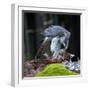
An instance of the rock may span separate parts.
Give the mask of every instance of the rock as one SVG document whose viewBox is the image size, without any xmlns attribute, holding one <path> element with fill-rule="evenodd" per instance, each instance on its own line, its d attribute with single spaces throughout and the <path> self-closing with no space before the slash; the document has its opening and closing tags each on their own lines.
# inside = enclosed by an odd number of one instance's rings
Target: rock
<svg viewBox="0 0 90 90">
<path fill-rule="evenodd" d="M 65 67 L 72 71 L 79 72 L 80 70 L 80 63 L 76 62 L 68 61 L 64 61 L 63 64 Z"/>
<path fill-rule="evenodd" d="M 31 68 L 30 73 L 31 74 L 34 76 L 35 76 L 36 72 L 33 68 L 32 70 Z"/>
<path fill-rule="evenodd" d="M 28 61 L 29 62 L 25 62 L 24 67 L 30 69 L 34 68 L 33 67 L 33 65 Z"/>
</svg>

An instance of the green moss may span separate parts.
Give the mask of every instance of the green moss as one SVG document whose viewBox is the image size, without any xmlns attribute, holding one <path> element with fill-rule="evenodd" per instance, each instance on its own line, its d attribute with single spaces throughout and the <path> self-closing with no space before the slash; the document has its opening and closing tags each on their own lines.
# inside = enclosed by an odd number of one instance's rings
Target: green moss
<svg viewBox="0 0 90 90">
<path fill-rule="evenodd" d="M 36 74 L 38 75 L 35 76 L 39 77 L 44 76 L 62 76 L 73 75 L 77 75 L 77 73 L 70 71 L 63 66 L 62 64 L 51 64 L 47 66 L 46 66 L 44 70 Z"/>
</svg>

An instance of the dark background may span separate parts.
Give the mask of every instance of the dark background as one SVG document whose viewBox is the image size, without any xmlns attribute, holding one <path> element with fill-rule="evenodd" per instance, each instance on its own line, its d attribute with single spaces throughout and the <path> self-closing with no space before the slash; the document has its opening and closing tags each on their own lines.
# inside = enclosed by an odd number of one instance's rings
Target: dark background
<svg viewBox="0 0 90 90">
<path fill-rule="evenodd" d="M 80 15 L 72 14 L 64 13 L 66 14 L 60 13 L 56 13 L 52 12 L 54 13 L 46 12 L 37 12 L 23 11 L 22 18 L 23 16 L 23 24 L 22 22 L 23 26 L 22 24 L 23 28 L 23 36 L 25 37 L 22 37 L 24 41 L 23 42 L 23 48 L 24 56 L 25 60 L 29 60 L 34 58 L 39 47 L 40 47 L 40 43 L 41 44 L 44 37 L 41 36 L 40 33 L 42 31 L 46 28 L 51 25 L 59 25 L 65 27 L 69 32 L 70 30 L 71 34 L 69 45 L 68 52 L 72 53 L 76 55 L 80 58 Z"/>
</svg>

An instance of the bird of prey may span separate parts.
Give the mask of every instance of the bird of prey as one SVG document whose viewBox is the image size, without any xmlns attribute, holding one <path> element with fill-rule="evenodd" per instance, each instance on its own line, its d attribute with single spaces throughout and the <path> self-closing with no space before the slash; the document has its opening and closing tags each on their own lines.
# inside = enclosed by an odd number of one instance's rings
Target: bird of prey
<svg viewBox="0 0 90 90">
<path fill-rule="evenodd" d="M 59 58 L 60 60 L 60 56 L 61 57 L 63 52 L 66 50 L 67 50 L 69 42 L 69 39 L 71 34 L 68 30 L 61 26 L 56 25 L 52 25 L 50 26 L 43 31 L 42 30 L 41 35 L 43 35 L 45 37 L 42 43 L 41 47 L 37 53 L 38 55 L 39 53 L 42 49 L 44 46 L 45 48 L 45 44 L 49 41 L 51 41 L 50 48 L 50 50 L 53 55 L 52 54 L 53 59 L 58 59 Z"/>
</svg>

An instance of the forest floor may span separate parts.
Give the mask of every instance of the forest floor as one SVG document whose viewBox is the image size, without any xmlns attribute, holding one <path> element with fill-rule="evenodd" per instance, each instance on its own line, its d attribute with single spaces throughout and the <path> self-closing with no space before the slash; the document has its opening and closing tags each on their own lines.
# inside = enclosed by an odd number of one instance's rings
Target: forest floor
<svg viewBox="0 0 90 90">
<path fill-rule="evenodd" d="M 40 59 L 34 60 L 36 59 L 30 60 L 28 60 L 24 62 L 24 69 L 23 76 L 26 77 L 35 77 L 37 74 L 38 73 L 44 70 L 45 67 L 51 64 L 57 64 L 55 63 L 59 64 L 63 64 L 64 61 L 62 60 L 58 60 L 60 61 L 56 60 L 52 61 L 52 59 L 48 58 L 50 59 Z M 80 71 L 79 71 L 75 73 L 80 74 Z M 74 72 L 76 71 L 72 71 Z"/>
</svg>

